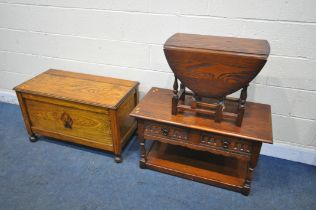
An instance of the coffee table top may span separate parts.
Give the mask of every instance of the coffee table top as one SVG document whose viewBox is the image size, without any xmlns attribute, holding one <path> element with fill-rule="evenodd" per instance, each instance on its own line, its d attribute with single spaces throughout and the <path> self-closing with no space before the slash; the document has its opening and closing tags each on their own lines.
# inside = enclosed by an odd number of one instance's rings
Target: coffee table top
<svg viewBox="0 0 316 210">
<path fill-rule="evenodd" d="M 137 118 L 151 120 L 164 123 L 210 132 L 233 136 L 250 140 L 259 141 L 266 143 L 273 143 L 272 130 L 271 108 L 270 105 L 250 102 L 247 102 L 243 122 L 241 127 L 236 126 L 234 122 L 224 121 L 220 123 L 216 123 L 213 118 L 205 116 L 198 115 L 194 113 L 185 112 L 174 115 L 171 114 L 171 102 L 173 93 L 172 90 L 153 87 L 132 112 L 130 115 Z"/>
</svg>

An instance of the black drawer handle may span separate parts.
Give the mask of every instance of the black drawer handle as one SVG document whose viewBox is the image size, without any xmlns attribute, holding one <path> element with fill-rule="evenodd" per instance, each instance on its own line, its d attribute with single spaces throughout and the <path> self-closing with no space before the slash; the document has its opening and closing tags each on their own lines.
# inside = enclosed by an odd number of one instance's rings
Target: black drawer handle
<svg viewBox="0 0 316 210">
<path fill-rule="evenodd" d="M 223 145 L 222 143 L 223 148 L 227 149 L 229 145 L 230 144 L 228 140 L 227 141 L 226 139 L 222 141 Z"/>
<path fill-rule="evenodd" d="M 164 136 L 168 136 L 169 132 L 169 129 L 167 128 L 161 128 L 162 133 Z"/>
<path fill-rule="evenodd" d="M 72 118 L 65 112 L 64 111 L 61 117 L 62 122 L 63 120 L 64 127 L 68 129 L 72 129 L 73 120 L 72 119 Z"/>
</svg>

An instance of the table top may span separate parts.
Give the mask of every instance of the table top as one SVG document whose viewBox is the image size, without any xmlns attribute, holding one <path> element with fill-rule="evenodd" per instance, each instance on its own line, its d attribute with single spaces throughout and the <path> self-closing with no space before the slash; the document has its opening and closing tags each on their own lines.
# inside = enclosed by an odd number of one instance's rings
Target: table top
<svg viewBox="0 0 316 210">
<path fill-rule="evenodd" d="M 231 37 L 215 36 L 205 35 L 191 34 L 177 33 L 170 38 L 165 42 L 164 48 L 181 48 L 195 50 L 200 49 L 200 50 L 229 52 L 231 53 L 246 54 L 249 56 L 261 56 L 266 59 L 270 52 L 270 48 L 269 43 L 265 40 L 254 39 L 242 38 Z"/>
<path fill-rule="evenodd" d="M 272 130 L 271 108 L 270 105 L 256 103 L 250 102 L 246 102 L 246 107 L 242 125 L 241 127 L 236 126 L 234 122 L 224 121 L 220 123 L 215 122 L 213 118 L 205 116 L 198 115 L 194 113 L 186 112 L 175 115 L 171 115 L 171 104 L 173 92 L 171 90 L 153 87 L 131 113 L 130 115 L 137 118 L 151 120 L 155 121 L 199 130 L 238 137 L 250 140 L 259 141 L 267 143 L 273 143 Z"/>
<path fill-rule="evenodd" d="M 34 94 L 44 96 L 86 104 L 109 108 L 117 108 L 118 106 L 128 94 L 131 91 L 138 86 L 138 82 L 119 79 L 72 72 L 51 69 L 21 84 L 13 89 L 19 92 Z"/>
</svg>

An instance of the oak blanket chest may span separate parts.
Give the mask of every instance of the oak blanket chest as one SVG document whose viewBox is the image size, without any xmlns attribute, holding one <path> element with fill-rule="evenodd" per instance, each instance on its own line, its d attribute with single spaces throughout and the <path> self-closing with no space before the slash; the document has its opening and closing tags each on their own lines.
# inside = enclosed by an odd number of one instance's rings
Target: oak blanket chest
<svg viewBox="0 0 316 210">
<path fill-rule="evenodd" d="M 57 70 L 49 70 L 13 88 L 17 95 L 30 141 L 34 142 L 37 141 L 37 134 L 62 140 L 76 143 L 115 153 L 115 162 L 122 162 L 121 153 L 123 147 L 136 129 L 136 121 L 128 115 L 138 102 L 138 82 L 91 75 Z"/>
</svg>

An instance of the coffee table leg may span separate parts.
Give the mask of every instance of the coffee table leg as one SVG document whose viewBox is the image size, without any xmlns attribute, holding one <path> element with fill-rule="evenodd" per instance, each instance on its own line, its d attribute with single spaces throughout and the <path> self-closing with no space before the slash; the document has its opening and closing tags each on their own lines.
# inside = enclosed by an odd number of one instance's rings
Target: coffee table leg
<svg viewBox="0 0 316 210">
<path fill-rule="evenodd" d="M 145 147 L 144 130 L 144 124 L 143 120 L 138 120 L 138 140 L 140 147 L 140 162 L 139 164 L 140 168 L 145 169 L 146 167 L 146 151 Z"/>
<path fill-rule="evenodd" d="M 245 181 L 243 188 L 241 192 L 242 194 L 248 196 L 250 192 L 250 188 L 252 179 L 253 170 L 254 170 L 251 163 L 253 161 L 249 161 L 248 164 L 247 173 Z"/>
<path fill-rule="evenodd" d="M 139 137 L 140 151 L 140 168 L 145 169 L 146 167 L 146 154 L 145 145 L 145 141 L 144 139 L 140 139 Z"/>
<path fill-rule="evenodd" d="M 252 153 L 251 158 L 248 162 L 247 172 L 246 176 L 245 183 L 242 190 L 242 194 L 247 195 L 249 195 L 250 191 L 250 188 L 253 175 L 254 168 L 256 167 L 260 153 L 261 148 L 262 144 L 262 142 L 257 142 L 253 144 L 253 149 Z"/>
</svg>

